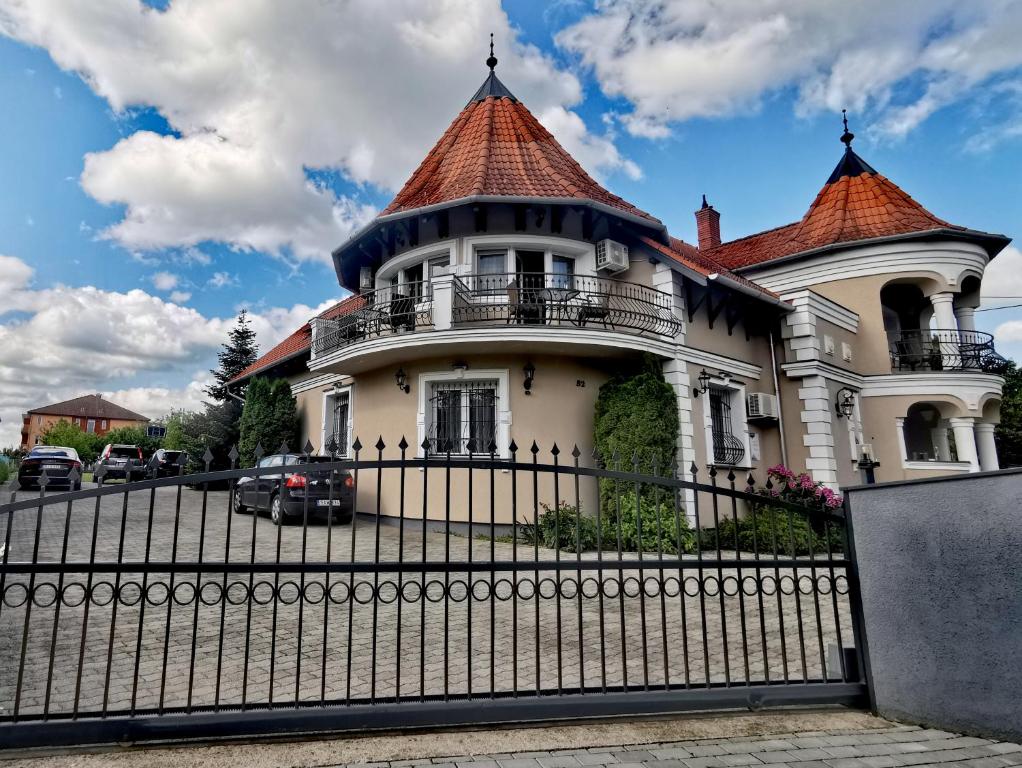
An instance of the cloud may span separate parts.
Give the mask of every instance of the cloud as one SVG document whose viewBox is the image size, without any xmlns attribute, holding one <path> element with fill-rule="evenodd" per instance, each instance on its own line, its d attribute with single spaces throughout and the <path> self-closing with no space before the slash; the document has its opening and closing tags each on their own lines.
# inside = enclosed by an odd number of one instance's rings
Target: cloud
<svg viewBox="0 0 1022 768">
<path fill-rule="evenodd" d="M 207 282 L 208 286 L 217 289 L 234 285 L 238 283 L 237 279 L 233 276 L 226 272 L 218 271 L 211 276 Z"/>
<path fill-rule="evenodd" d="M 191 390 L 195 390 L 195 371 L 215 366 L 217 352 L 235 322 L 236 316 L 212 317 L 137 289 L 124 292 L 106 291 L 91 286 L 35 288 L 32 268 L 16 257 L 0 255 L 0 295 L 4 295 L 0 318 L 0 447 L 19 441 L 21 414 L 29 409 L 90 392 L 113 390 L 117 392 L 166 392 L 158 408 L 192 407 L 199 401 L 192 396 L 177 404 L 174 399 L 181 390 L 179 382 L 192 380 Z M 316 308 L 305 305 L 264 308 L 250 313 L 259 348 L 265 351 L 334 302 L 325 302 Z M 113 384 L 131 379 L 167 381 L 156 388 L 144 387 L 122 390 Z M 154 406 L 135 409 L 151 416 Z"/>
<path fill-rule="evenodd" d="M 393 0 L 383 13 L 377 0 L 275 2 L 250 0 L 241 12 L 235 0 L 178 0 L 159 12 L 133 1 L 4 0 L 0 7 L 0 32 L 47 50 L 61 68 L 75 72 L 119 114 L 143 105 L 156 109 L 176 132 L 172 136 L 137 130 L 108 149 L 87 154 L 80 182 L 87 193 L 103 203 L 125 206 L 123 217 L 102 233 L 132 250 L 193 247 L 205 241 L 222 242 L 240 250 L 260 250 L 285 258 L 328 260 L 330 251 L 375 213 L 358 192 L 341 194 L 326 184 L 310 182 L 310 172 L 323 171 L 353 183 L 393 191 L 401 185 L 482 81 L 489 32 L 495 32 L 500 75 L 511 89 L 554 128 L 593 174 L 639 174 L 636 165 L 621 156 L 609 136 L 591 134 L 572 108 L 582 98 L 579 80 L 534 46 L 521 43 L 497 0 Z"/>
<path fill-rule="evenodd" d="M 795 92 L 799 115 L 846 107 L 854 113 L 870 112 L 879 134 L 901 137 L 942 107 L 975 95 L 975 87 L 1005 73 L 1018 75 L 1022 54 L 1016 35 L 1022 23 L 1022 4 L 1011 0 L 986 0 L 963 4 L 957 0 L 863 0 L 853 3 L 834 0 L 630 0 L 601 1 L 594 12 L 557 34 L 559 47 L 577 55 L 594 73 L 606 95 L 630 101 L 632 110 L 621 117 L 626 128 L 635 135 L 657 138 L 669 135 L 671 123 L 697 117 L 727 117 L 757 109 L 764 100 L 789 89 Z"/>
<path fill-rule="evenodd" d="M 1022 303 L 1022 252 L 1017 246 L 1009 245 L 989 263 L 985 271 L 981 289 L 981 298 L 983 307 Z"/>
<path fill-rule="evenodd" d="M 172 291 L 169 295 L 169 299 L 173 302 L 177 304 L 185 303 L 190 299 L 192 294 L 190 292 L 182 291 Z"/>
<path fill-rule="evenodd" d="M 163 271 L 152 274 L 151 281 L 154 287 L 160 291 L 169 291 L 177 287 L 179 280 L 178 276 L 172 273 Z"/>
</svg>

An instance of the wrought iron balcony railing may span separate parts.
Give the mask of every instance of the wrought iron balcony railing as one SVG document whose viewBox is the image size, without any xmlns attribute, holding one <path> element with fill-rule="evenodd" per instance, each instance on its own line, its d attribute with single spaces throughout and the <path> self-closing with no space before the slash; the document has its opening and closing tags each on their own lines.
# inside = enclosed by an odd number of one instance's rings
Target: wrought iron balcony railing
<svg viewBox="0 0 1022 768">
<path fill-rule="evenodd" d="M 322 355 L 357 342 L 392 334 L 411 332 L 432 327 L 432 308 L 433 300 L 430 282 L 424 281 L 393 286 L 389 286 L 361 294 L 362 303 L 357 308 L 338 318 L 316 318 L 313 322 L 312 356 Z"/>
<path fill-rule="evenodd" d="M 888 337 L 893 371 L 976 371 L 996 373 L 1003 370 L 1008 361 L 995 351 L 992 335 L 984 332 L 941 329 L 922 329 L 888 333 Z"/>
<path fill-rule="evenodd" d="M 452 318 L 458 324 L 494 324 L 588 328 L 619 330 L 664 336 L 675 336 L 682 325 L 672 312 L 672 296 L 645 285 L 596 276 L 586 276 L 558 273 L 500 273 L 465 276 L 457 281 Z"/>
<path fill-rule="evenodd" d="M 449 318 L 450 327 L 481 325 L 506 326 L 547 326 L 597 329 L 673 337 L 681 330 L 681 322 L 673 313 L 671 296 L 648 286 L 601 277 L 534 273 L 502 273 L 448 278 L 450 290 L 441 291 L 428 281 L 383 288 L 360 295 L 361 305 L 340 318 L 316 318 L 313 322 L 312 354 L 314 358 L 360 342 L 388 335 L 435 329 L 434 317 Z M 437 302 L 445 304 L 442 311 L 434 306 Z"/>
</svg>

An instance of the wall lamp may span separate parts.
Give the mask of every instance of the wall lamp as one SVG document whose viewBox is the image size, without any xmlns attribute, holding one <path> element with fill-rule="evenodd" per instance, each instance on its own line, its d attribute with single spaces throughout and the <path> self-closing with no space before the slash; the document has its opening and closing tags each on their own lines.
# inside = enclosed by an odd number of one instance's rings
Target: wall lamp
<svg viewBox="0 0 1022 768">
<path fill-rule="evenodd" d="M 407 376 L 402 367 L 396 371 L 395 376 L 397 387 L 406 394 L 410 392 L 410 386 L 407 382 Z"/>
<path fill-rule="evenodd" d="M 523 385 L 525 395 L 531 395 L 531 391 L 534 380 L 536 369 L 532 362 L 530 360 L 523 368 L 523 372 L 524 376 Z"/>
<path fill-rule="evenodd" d="M 692 390 L 693 397 L 697 398 L 702 394 L 706 392 L 710 389 L 710 383 L 713 376 L 703 368 L 697 378 L 699 385 Z M 730 382 L 732 377 L 728 372 L 722 371 L 718 371 L 716 377 L 722 380 L 723 383 L 726 387 Z"/>
<path fill-rule="evenodd" d="M 854 412 L 855 404 L 855 392 L 848 388 L 841 388 L 837 393 L 835 401 L 835 413 L 840 418 L 850 418 Z"/>
</svg>

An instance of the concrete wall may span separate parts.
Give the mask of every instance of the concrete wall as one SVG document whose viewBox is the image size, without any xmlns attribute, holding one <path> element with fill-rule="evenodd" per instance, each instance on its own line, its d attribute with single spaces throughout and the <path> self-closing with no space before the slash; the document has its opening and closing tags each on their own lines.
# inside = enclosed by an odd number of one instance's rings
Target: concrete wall
<svg viewBox="0 0 1022 768">
<path fill-rule="evenodd" d="M 862 591 L 866 635 L 877 711 L 885 717 L 1016 741 L 1022 740 L 1022 595 L 1019 578 L 1022 573 L 1022 469 L 951 478 L 855 488 L 847 491 Z"/>
</svg>

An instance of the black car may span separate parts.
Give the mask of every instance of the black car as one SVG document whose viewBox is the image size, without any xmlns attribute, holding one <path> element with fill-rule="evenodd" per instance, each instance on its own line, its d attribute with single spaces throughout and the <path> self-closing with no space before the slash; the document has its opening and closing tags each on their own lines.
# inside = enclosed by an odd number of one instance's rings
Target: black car
<svg viewBox="0 0 1022 768">
<path fill-rule="evenodd" d="M 47 489 L 58 487 L 76 490 L 81 490 L 82 463 L 74 448 L 51 446 L 35 446 L 21 463 L 18 474 L 19 488 L 24 489 L 39 487 L 39 477 L 45 470 L 47 478 Z M 77 474 L 77 479 L 72 482 L 70 476 L 73 469 Z"/>
<path fill-rule="evenodd" d="M 107 444 L 97 460 L 95 470 L 105 467 L 105 473 L 97 480 L 101 484 L 108 479 L 121 478 L 128 482 L 134 478 L 138 479 L 144 475 L 142 448 L 135 445 Z"/>
<path fill-rule="evenodd" d="M 182 451 L 168 450 L 161 448 L 154 452 L 147 463 L 145 469 L 145 477 L 152 479 L 179 475 L 181 471 L 180 467 L 186 465 L 188 460 L 188 454 Z"/>
<path fill-rule="evenodd" d="M 261 458 L 257 468 L 280 467 L 282 472 L 239 479 L 234 494 L 234 512 L 269 511 L 272 520 L 277 525 L 304 519 L 307 510 L 309 519 L 333 517 L 336 521 L 347 523 L 353 519 L 354 483 L 351 474 L 345 470 L 311 469 L 306 473 L 297 473 L 289 467 L 305 463 L 327 463 L 335 460 L 325 456 L 302 456 L 294 454 L 275 454 Z"/>
</svg>

